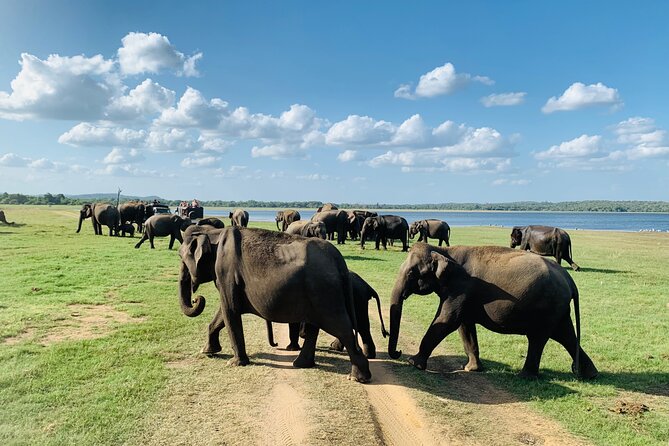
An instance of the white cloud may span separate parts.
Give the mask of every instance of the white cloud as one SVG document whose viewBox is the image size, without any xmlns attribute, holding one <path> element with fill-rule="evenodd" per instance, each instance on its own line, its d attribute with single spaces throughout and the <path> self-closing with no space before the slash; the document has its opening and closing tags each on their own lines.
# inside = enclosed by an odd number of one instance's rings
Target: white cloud
<svg viewBox="0 0 669 446">
<path fill-rule="evenodd" d="M 217 166 L 220 159 L 219 157 L 209 156 L 200 156 L 198 157 L 187 157 L 182 160 L 181 165 L 182 167 L 191 168 L 214 167 Z"/>
<path fill-rule="evenodd" d="M 515 92 L 511 93 L 492 94 L 481 98 L 481 103 L 487 108 L 499 106 L 512 106 L 522 104 L 524 100 L 527 93 L 525 92 Z"/>
<path fill-rule="evenodd" d="M 162 129 L 158 129 L 150 131 L 145 142 L 146 147 L 157 152 L 194 152 L 200 149 L 200 145 L 188 131 L 176 128 L 169 129 L 171 130 Z"/>
<path fill-rule="evenodd" d="M 436 68 L 425 74 L 421 75 L 415 90 L 412 91 L 412 86 L 409 84 L 403 84 L 395 91 L 394 96 L 399 98 L 408 99 L 424 98 L 434 97 L 439 95 L 450 94 L 463 88 L 472 82 L 479 82 L 488 85 L 495 84 L 493 80 L 484 76 L 473 76 L 467 73 L 456 73 L 455 68 L 452 63 L 447 63 L 442 66 Z"/>
<path fill-rule="evenodd" d="M 126 95 L 115 98 L 109 105 L 106 110 L 106 118 L 114 121 L 131 120 L 145 118 L 152 115 L 160 113 L 173 105 L 175 100 L 175 92 L 161 86 L 150 79 L 146 79 Z"/>
<path fill-rule="evenodd" d="M 503 186 L 507 185 L 514 186 L 525 186 L 531 183 L 531 181 L 526 179 L 512 179 L 501 178 L 494 180 L 491 184 L 491 185 L 496 186 Z"/>
<path fill-rule="evenodd" d="M 6 153 L 0 157 L 0 166 L 11 167 L 24 167 L 28 165 L 31 161 L 29 158 L 25 158 L 20 156 L 13 153 Z"/>
<path fill-rule="evenodd" d="M 557 111 L 569 111 L 594 106 L 606 106 L 619 107 L 623 105 L 617 89 L 608 87 L 601 82 L 596 84 L 586 85 L 580 82 L 576 82 L 566 89 L 564 93 L 559 98 L 551 97 L 542 108 L 542 112 L 547 114 Z"/>
<path fill-rule="evenodd" d="M 344 120 L 336 123 L 330 127 L 325 136 L 325 142 L 330 145 L 359 144 L 379 144 L 390 139 L 397 129 L 390 123 L 385 121 L 378 121 L 368 116 L 350 115 Z"/>
<path fill-rule="evenodd" d="M 345 151 L 338 154 L 337 159 L 342 162 L 348 162 L 353 161 L 357 159 L 358 152 L 354 150 L 345 150 Z"/>
<path fill-rule="evenodd" d="M 104 127 L 96 126 L 86 122 L 83 122 L 76 125 L 71 129 L 61 135 L 58 139 L 58 143 L 79 147 L 109 147 L 118 146 L 127 147 L 143 145 L 146 135 L 145 130 L 136 130 L 124 128 Z"/>
<path fill-rule="evenodd" d="M 179 76 L 198 76 L 195 64 L 202 56 L 201 52 L 187 58 L 172 45 L 167 37 L 157 33 L 141 33 L 131 32 L 122 38 L 122 47 L 118 49 L 118 56 L 121 72 L 126 75 L 132 75 L 144 73 L 159 73 L 167 70 L 175 72 Z"/>
<path fill-rule="evenodd" d="M 126 164 L 135 163 L 141 161 L 145 159 L 141 153 L 136 149 L 130 149 L 128 150 L 120 148 L 115 148 L 107 154 L 103 160 L 103 163 L 108 164 Z"/>
<path fill-rule="evenodd" d="M 199 91 L 188 86 L 176 107 L 172 107 L 165 109 L 155 123 L 156 125 L 168 127 L 190 127 L 210 129 L 217 127 L 224 114 L 227 110 L 228 103 L 216 97 L 208 102 Z"/>
<path fill-rule="evenodd" d="M 426 125 L 422 118 L 419 114 L 415 114 L 403 122 L 396 130 L 390 142 L 392 145 L 401 146 L 422 146 L 426 144 L 430 138 L 431 132 Z"/>
<path fill-rule="evenodd" d="M 269 157 L 274 159 L 291 158 L 299 157 L 303 158 L 306 157 L 306 150 L 298 145 L 272 144 L 273 145 L 259 146 L 254 146 L 251 151 L 252 158 Z"/>
<path fill-rule="evenodd" d="M 602 148 L 602 137 L 598 135 L 591 136 L 584 134 L 576 138 L 562 143 L 558 145 L 551 146 L 548 150 L 536 153 L 535 156 L 538 159 L 575 158 L 589 158 L 605 156 L 606 152 Z"/>
<path fill-rule="evenodd" d="M 302 175 L 298 176 L 295 178 L 299 180 L 314 181 L 326 181 L 332 178 L 331 176 L 327 175 L 320 174 L 314 173 L 316 174 Z"/>
</svg>

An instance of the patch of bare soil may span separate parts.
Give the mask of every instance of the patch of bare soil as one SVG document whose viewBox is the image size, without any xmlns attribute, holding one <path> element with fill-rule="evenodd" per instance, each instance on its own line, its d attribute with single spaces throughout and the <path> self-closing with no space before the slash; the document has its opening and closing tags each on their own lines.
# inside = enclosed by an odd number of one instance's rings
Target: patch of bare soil
<svg viewBox="0 0 669 446">
<path fill-rule="evenodd" d="M 642 403 L 638 403 L 625 401 L 621 400 L 617 400 L 613 408 L 609 408 L 610 411 L 618 414 L 635 416 L 639 416 L 646 412 L 650 410 L 648 406 Z"/>
<path fill-rule="evenodd" d="M 115 309 L 107 305 L 69 305 L 67 316 L 56 319 L 54 326 L 49 329 L 48 333 L 36 341 L 45 346 L 65 341 L 95 339 L 102 337 L 111 332 L 116 325 L 120 324 L 144 322 L 145 318 L 134 318 L 124 312 Z M 36 329 L 30 328 L 15 337 L 6 338 L 3 343 L 12 345 L 35 338 Z"/>
</svg>

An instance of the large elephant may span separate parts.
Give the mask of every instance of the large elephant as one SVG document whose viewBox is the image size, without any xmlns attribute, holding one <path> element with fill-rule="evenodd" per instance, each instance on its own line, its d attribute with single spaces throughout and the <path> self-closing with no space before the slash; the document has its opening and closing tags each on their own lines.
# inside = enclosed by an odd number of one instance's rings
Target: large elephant
<svg viewBox="0 0 669 446">
<path fill-rule="evenodd" d="M 234 353 L 229 365 L 246 365 L 250 363 L 246 353 L 241 315 L 247 313 L 255 314 L 269 321 L 285 323 L 305 322 L 305 343 L 299 355 L 292 364 L 296 367 L 311 367 L 315 365 L 315 349 L 319 328 L 340 339 L 347 350 L 352 364 L 350 378 L 367 383 L 371 378 L 368 361 L 361 351 L 354 334 L 353 300 L 348 270 L 345 261 L 337 249 L 328 242 L 315 238 L 305 238 L 262 229 L 231 227 L 220 229 L 188 228 L 179 253 L 182 259 L 180 274 L 180 300 L 182 311 L 190 318 L 199 315 L 205 307 L 205 299 L 200 295 L 192 302 L 192 295 L 202 283 L 214 281 L 221 298 L 221 304 L 208 328 L 208 338 L 202 353 L 211 355 L 221 351 L 219 336 L 221 329 L 226 327 Z"/>
<path fill-rule="evenodd" d="M 225 225 L 223 221 L 215 217 L 207 217 L 209 218 L 205 218 L 198 220 L 196 224 L 199 226 L 203 226 L 205 225 L 220 229 L 225 227 Z"/>
<path fill-rule="evenodd" d="M 287 209 L 282 211 L 278 211 L 275 218 L 277 229 L 285 232 L 288 226 L 291 222 L 297 221 L 301 219 L 300 213 L 298 211 L 291 209 Z M 279 222 L 282 222 L 282 226 L 279 228 Z"/>
<path fill-rule="evenodd" d="M 381 215 L 383 216 L 371 217 L 366 218 L 361 231 L 361 239 L 360 246 L 364 250 L 365 239 L 370 233 L 374 234 L 375 242 L 375 249 L 378 250 L 380 242 L 385 251 L 388 239 L 398 239 L 402 241 L 403 247 L 402 252 L 408 251 L 408 234 L 409 226 L 406 220 L 402 217 L 390 215 Z"/>
<path fill-rule="evenodd" d="M 563 345 L 573 359 L 572 371 L 581 377 L 591 378 L 597 375 L 597 369 L 580 346 L 580 319 L 578 290 L 571 276 L 557 264 L 542 257 L 508 248 L 490 246 L 437 248 L 424 243 L 416 243 L 401 266 L 391 296 L 389 354 L 394 359 L 398 359 L 402 352 L 396 350 L 400 327 L 403 301 L 412 294 L 427 295 L 434 292 L 440 297 L 439 305 L 434 319 L 422 340 L 417 354 L 409 358 L 409 362 L 423 371 L 434 348 L 449 334 L 458 328 L 468 360 L 464 370 L 473 371 L 482 370 L 475 324 L 479 324 L 494 332 L 525 335 L 530 343 L 521 376 L 537 377 L 543 349 L 548 339 L 553 339 Z M 570 303 L 574 299 L 576 326 L 575 334 L 570 313 Z"/>
<path fill-rule="evenodd" d="M 249 213 L 242 209 L 238 208 L 229 213 L 229 217 L 231 221 L 231 226 L 243 227 L 247 227 L 249 220 Z"/>
<path fill-rule="evenodd" d="M 300 220 L 294 222 L 289 225 L 285 232 L 288 234 L 296 235 L 300 235 L 306 237 L 317 237 L 325 240 L 327 236 L 326 227 L 323 222 L 315 222 L 304 220 Z"/>
<path fill-rule="evenodd" d="M 91 218 L 95 235 L 102 235 L 102 226 L 104 225 L 108 227 L 110 236 L 117 235 L 120 224 L 120 217 L 118 209 L 114 206 L 108 203 L 88 203 L 83 205 L 82 209 L 80 211 L 77 233 L 79 233 L 84 219 Z"/>
<path fill-rule="evenodd" d="M 337 244 L 344 244 L 349 226 L 349 221 L 347 212 L 342 210 L 332 210 L 330 211 L 324 211 L 314 214 L 311 219 L 312 222 L 321 222 L 325 224 L 327 235 L 328 233 L 328 238 L 332 239 L 335 232 L 337 233 Z"/>
<path fill-rule="evenodd" d="M 571 240 L 567 232 L 559 228 L 549 226 L 531 225 L 532 226 L 513 227 L 511 234 L 511 240 L 510 247 L 514 248 L 519 245 L 521 250 L 528 250 L 536 254 L 544 256 L 554 256 L 559 265 L 563 259 L 569 263 L 573 270 L 577 271 L 581 268 L 572 260 Z"/>
<path fill-rule="evenodd" d="M 326 203 L 324 204 L 318 208 L 317 208 L 316 212 L 321 212 L 326 211 L 337 210 L 339 209 L 335 204 L 331 203 Z"/>
<path fill-rule="evenodd" d="M 192 221 L 187 218 L 183 218 L 177 215 L 165 214 L 155 214 L 145 222 L 144 232 L 142 237 L 134 247 L 139 249 L 144 241 L 149 240 L 151 249 L 154 249 L 154 237 L 161 237 L 170 236 L 169 249 L 173 249 L 174 241 L 177 240 L 183 244 L 183 240 L 181 232 L 186 230 L 189 226 L 193 225 Z"/>
<path fill-rule="evenodd" d="M 438 239 L 439 241 L 439 246 L 442 246 L 442 242 L 445 242 L 446 246 L 450 246 L 449 240 L 450 236 L 450 227 L 446 222 L 435 219 L 427 219 L 425 220 L 419 220 L 412 223 L 409 228 L 409 236 L 412 240 L 416 234 L 419 234 L 418 242 L 423 242 L 428 243 L 429 238 Z"/>
<path fill-rule="evenodd" d="M 366 218 L 370 217 L 374 217 L 378 216 L 378 213 L 374 212 L 359 210 L 348 211 L 352 212 L 355 217 L 356 223 L 352 225 L 349 231 L 349 235 L 351 239 L 355 241 L 359 238 L 362 227 Z M 349 214 L 349 221 L 351 218 Z M 368 237 L 368 239 L 372 239 Z"/>
<path fill-rule="evenodd" d="M 6 218 L 5 214 L 3 210 L 0 210 L 0 222 L 4 223 L 8 225 L 13 225 L 16 223 L 14 222 L 8 222 Z"/>
<path fill-rule="evenodd" d="M 120 220 L 121 224 L 129 223 L 137 225 L 137 231 L 142 232 L 144 223 L 146 219 L 146 205 L 144 202 L 136 201 L 132 201 L 121 204 L 118 208 L 120 216 Z"/>
</svg>

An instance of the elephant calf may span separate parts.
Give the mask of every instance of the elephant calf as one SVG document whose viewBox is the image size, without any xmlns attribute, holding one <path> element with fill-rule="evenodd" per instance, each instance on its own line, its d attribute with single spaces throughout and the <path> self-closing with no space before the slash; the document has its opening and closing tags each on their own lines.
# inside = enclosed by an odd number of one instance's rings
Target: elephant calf
<svg viewBox="0 0 669 446">
<path fill-rule="evenodd" d="M 567 232 L 562 229 L 549 226 L 531 225 L 521 227 L 517 226 L 512 228 L 510 248 L 514 248 L 520 246 L 520 250 L 528 250 L 536 254 L 555 257 L 556 261 L 560 264 L 562 259 L 568 262 L 574 271 L 579 271 L 580 267 L 572 260 L 571 253 L 571 241 Z"/>
<path fill-rule="evenodd" d="M 288 234 L 296 235 L 300 235 L 306 237 L 317 237 L 325 240 L 327 238 L 326 227 L 324 223 L 320 222 L 315 222 L 304 220 L 300 220 L 291 223 L 287 228 L 285 232 Z"/>
<path fill-rule="evenodd" d="M 416 234 L 419 234 L 418 242 L 428 242 L 429 238 L 438 239 L 440 247 L 444 241 L 447 247 L 450 246 L 449 240 L 450 236 L 450 226 L 444 221 L 433 219 L 428 219 L 426 220 L 420 220 L 412 223 L 409 228 L 409 236 L 412 240 Z"/>
<path fill-rule="evenodd" d="M 190 219 L 181 217 L 177 215 L 155 214 L 145 221 L 143 236 L 135 246 L 136 250 L 140 247 L 144 241 L 149 240 L 151 249 L 155 249 L 153 241 L 154 237 L 161 237 L 170 236 L 169 249 L 173 248 L 175 239 L 183 243 L 181 232 L 186 230 L 192 223 Z"/>
</svg>

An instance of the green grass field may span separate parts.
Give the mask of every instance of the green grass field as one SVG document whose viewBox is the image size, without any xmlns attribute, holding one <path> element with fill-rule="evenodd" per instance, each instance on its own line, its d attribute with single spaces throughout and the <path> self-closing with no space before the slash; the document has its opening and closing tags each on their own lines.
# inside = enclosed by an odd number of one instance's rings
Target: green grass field
<svg viewBox="0 0 669 446">
<path fill-rule="evenodd" d="M 173 427 L 186 422 L 201 425 L 200 436 L 185 437 L 183 443 L 204 444 L 208 430 L 215 428 L 226 442 L 239 443 L 254 436 L 255 424 L 268 413 L 263 401 L 275 378 L 275 369 L 266 365 L 268 352 L 263 321 L 252 316 L 244 317 L 247 349 L 255 365 L 237 369 L 199 355 L 206 329 L 216 307 L 217 294 L 211 283 L 201 289 L 209 303 L 203 315 L 192 320 L 181 315 L 177 299 L 178 252 L 167 250 L 168 239 L 157 239 L 155 251 L 146 244 L 139 250 L 132 249 L 138 239 L 94 236 L 90 221 L 76 234 L 77 208 L 5 206 L 8 219 L 20 225 L 0 227 L 3 254 L 0 263 L 0 444 L 54 444 L 103 445 L 159 443 L 155 432 L 162 431 L 176 442 L 183 433 Z M 540 380 L 528 382 L 515 376 L 523 364 L 527 340 L 478 330 L 485 373 L 477 375 L 522 403 L 552 419 L 586 442 L 603 445 L 666 445 L 669 441 L 669 234 L 571 231 L 574 259 L 584 270 L 572 273 L 581 294 L 582 344 L 601 372 L 596 380 L 582 383 L 571 376 L 569 355 L 550 341 L 543 356 Z M 303 371 L 300 392 L 312 396 L 308 414 L 322 426 L 309 443 L 330 444 L 375 444 L 369 405 L 359 385 L 343 379 L 350 366 L 344 355 L 318 350 L 316 368 Z M 494 427 L 476 426 L 477 410 L 487 404 L 477 392 L 469 393 L 458 374 L 451 374 L 465 359 L 458 335 L 453 333 L 436 349 L 425 373 L 414 369 L 404 360 L 386 361 L 433 421 L 465 426 L 476 443 L 494 432 Z M 357 272 L 379 292 L 386 312 L 397 269 L 405 257 L 397 246 L 381 253 L 349 242 L 340 248 L 350 269 Z M 405 304 L 398 349 L 413 355 L 436 310 L 436 296 L 411 296 Z M 453 228 L 451 244 L 508 246 L 509 229 L 487 228 Z M 369 308 L 380 359 L 387 358 L 374 307 Z M 224 420 L 212 419 L 202 408 L 215 406 Z M 224 355 L 231 356 L 226 333 L 221 333 Z M 326 347 L 331 338 L 321 335 L 318 346 Z M 271 230 L 273 223 L 250 224 Z"/>
</svg>

